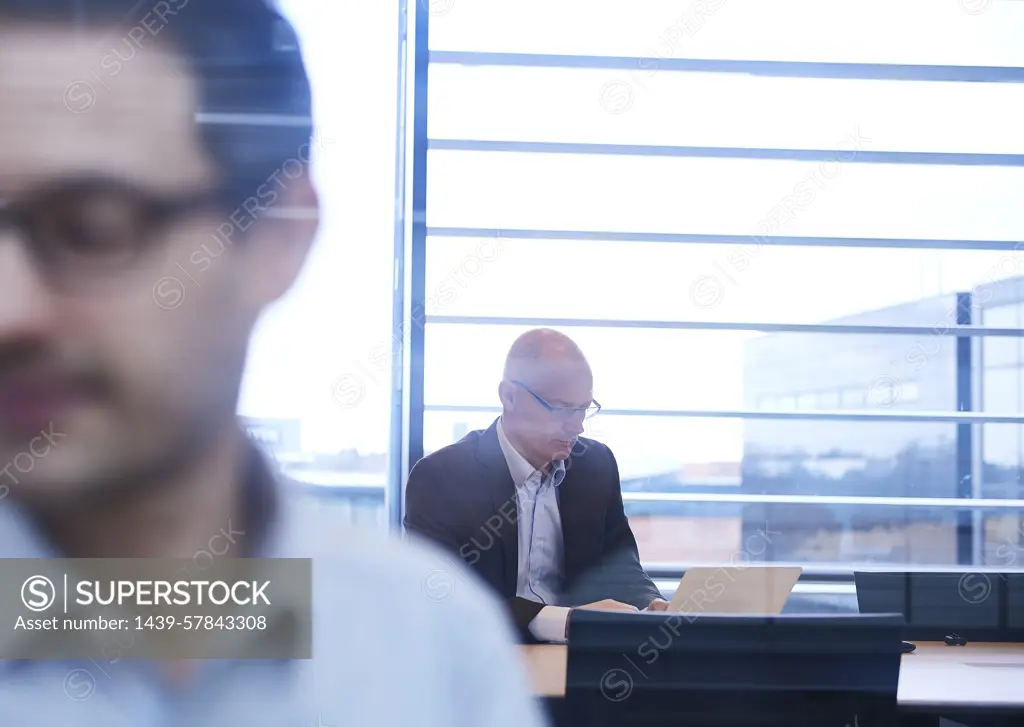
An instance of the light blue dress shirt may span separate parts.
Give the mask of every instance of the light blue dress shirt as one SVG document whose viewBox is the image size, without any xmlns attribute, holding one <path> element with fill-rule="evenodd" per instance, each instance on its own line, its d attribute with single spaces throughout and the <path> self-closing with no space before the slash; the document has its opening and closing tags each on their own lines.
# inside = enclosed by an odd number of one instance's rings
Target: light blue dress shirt
<svg viewBox="0 0 1024 727">
<path fill-rule="evenodd" d="M 183 687 L 173 686 L 147 662 L 103 659 L 76 662 L 0 661 L 0 723 L 5 727 L 29 727 L 35 725 L 75 725 L 79 727 L 340 727 L 360 724 L 384 727 L 540 727 L 546 720 L 528 689 L 525 670 L 513 646 L 514 637 L 498 602 L 458 563 L 425 545 L 417 548 L 375 531 L 362 532 L 337 524 L 326 510 L 309 503 L 281 498 L 274 538 L 266 549 L 268 557 L 314 557 L 313 660 L 231 660 L 196 662 L 197 670 Z M 53 551 L 9 499 L 0 503 L 0 558 L 52 557 Z"/>
<path fill-rule="evenodd" d="M 518 553 L 517 596 L 550 606 L 558 606 L 564 586 L 564 548 L 558 500 L 558 489 L 566 474 L 564 461 L 555 462 L 548 473 L 537 470 L 518 452 L 508 439 L 499 418 L 497 426 L 498 438 L 516 489 L 518 536 Z M 543 609 L 529 626 L 535 638 L 550 641 L 564 641 L 566 608 Z"/>
</svg>

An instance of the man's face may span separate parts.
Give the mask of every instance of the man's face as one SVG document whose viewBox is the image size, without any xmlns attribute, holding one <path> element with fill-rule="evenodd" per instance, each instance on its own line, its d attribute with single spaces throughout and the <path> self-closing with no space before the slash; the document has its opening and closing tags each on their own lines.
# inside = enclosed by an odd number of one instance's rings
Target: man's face
<svg viewBox="0 0 1024 727">
<path fill-rule="evenodd" d="M 540 365 L 526 374 L 522 382 L 529 390 L 514 384 L 508 389 L 513 401 L 511 408 L 506 405 L 511 426 L 530 450 L 528 454 L 546 461 L 558 461 L 569 457 L 577 438 L 584 430 L 584 416 L 582 412 L 570 414 L 563 411 L 550 411 L 535 397 L 538 396 L 553 407 L 583 408 L 591 404 L 593 396 L 593 379 L 588 365 L 582 361 L 555 360 Z"/>
<path fill-rule="evenodd" d="M 65 105 L 66 91 L 110 44 L 109 33 L 84 34 L 62 26 L 0 24 L 0 201 L 35 210 L 36 228 L 45 232 L 32 240 L 0 219 L 0 473 L 0 485 L 27 499 L 67 503 L 100 490 L 169 472 L 206 447 L 234 413 L 249 333 L 262 306 L 285 291 L 299 270 L 308 240 L 271 242 L 295 232 L 288 223 L 262 220 L 243 242 L 227 248 L 214 235 L 234 211 L 213 205 L 191 205 L 165 217 L 164 224 L 149 226 L 139 199 L 161 204 L 216 188 L 219 172 L 203 148 L 194 120 L 198 85 L 176 53 L 151 46 L 139 52 L 105 90 L 99 83 L 94 106 L 76 114 Z M 37 260 L 38 239 L 61 242 L 45 249 L 73 253 L 60 276 Z M 123 247 L 143 250 L 124 265 L 109 264 Z M 46 195 L 82 179 L 83 190 Z M 122 192 L 101 192 L 112 181 Z"/>
</svg>

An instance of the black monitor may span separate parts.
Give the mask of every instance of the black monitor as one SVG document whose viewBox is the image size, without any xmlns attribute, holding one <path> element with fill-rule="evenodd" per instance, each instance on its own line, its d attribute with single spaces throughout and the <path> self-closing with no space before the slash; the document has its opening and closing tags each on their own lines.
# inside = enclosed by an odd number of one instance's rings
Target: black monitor
<svg viewBox="0 0 1024 727">
<path fill-rule="evenodd" d="M 903 619 L 897 615 L 790 615 L 763 617 L 686 614 L 630 614 L 576 610 L 570 621 L 565 712 L 571 720 L 565 724 L 598 725 L 805 725 L 817 727 L 845 727 L 856 724 L 895 724 Z"/>
<path fill-rule="evenodd" d="M 946 636 L 958 635 L 969 641 L 1024 641 L 1024 618 L 1020 610 L 1024 603 L 1024 574 L 1010 574 L 994 572 L 876 572 L 855 572 L 855 579 L 859 611 L 863 614 L 878 613 L 902 613 L 906 623 L 904 638 L 913 641 L 943 641 Z"/>
<path fill-rule="evenodd" d="M 1005 575 L 1006 597 L 1006 625 L 1009 632 L 1008 636 L 1017 638 L 1007 638 L 1008 641 L 1024 641 L 1024 573 L 1011 573 Z"/>
</svg>

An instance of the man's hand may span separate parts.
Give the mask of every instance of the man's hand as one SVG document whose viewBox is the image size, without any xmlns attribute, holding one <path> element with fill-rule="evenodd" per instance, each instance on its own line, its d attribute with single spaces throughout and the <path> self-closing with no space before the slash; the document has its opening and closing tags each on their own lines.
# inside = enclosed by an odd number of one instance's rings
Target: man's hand
<svg viewBox="0 0 1024 727">
<path fill-rule="evenodd" d="M 667 611 L 669 604 L 670 603 L 660 598 L 655 598 L 650 603 L 645 610 L 651 612 L 662 612 Z"/>
<path fill-rule="evenodd" d="M 608 611 L 631 612 L 638 612 L 637 608 L 631 605 L 619 602 L 610 599 L 606 599 L 601 601 L 592 603 L 577 607 L 578 608 L 588 610 Z"/>
</svg>

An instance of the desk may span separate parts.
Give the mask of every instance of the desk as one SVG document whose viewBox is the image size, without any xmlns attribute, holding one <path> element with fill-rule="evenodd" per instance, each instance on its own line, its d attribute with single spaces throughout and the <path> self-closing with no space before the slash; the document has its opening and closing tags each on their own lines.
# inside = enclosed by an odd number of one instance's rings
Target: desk
<svg viewBox="0 0 1024 727">
<path fill-rule="evenodd" d="M 1024 707 L 1024 644 L 1010 644 L 974 642 L 962 647 L 948 646 L 942 643 L 918 642 L 916 652 L 902 656 L 898 690 L 898 702 L 901 707 L 914 711 L 959 710 L 981 711 Z M 535 695 L 547 698 L 559 698 L 565 695 L 567 647 L 563 645 L 532 645 L 519 647 L 525 659 Z"/>
<path fill-rule="evenodd" d="M 559 698 L 565 696 L 565 692 L 567 669 L 567 647 L 563 645 L 548 644 L 522 646 L 518 647 L 526 662 L 526 667 L 533 691 L 535 696 L 547 698 Z"/>
<path fill-rule="evenodd" d="M 902 656 L 898 690 L 898 703 L 904 709 L 993 710 L 1024 707 L 1024 644 L 974 642 L 962 647 L 947 646 L 943 643 L 918 642 L 916 651 Z"/>
</svg>

